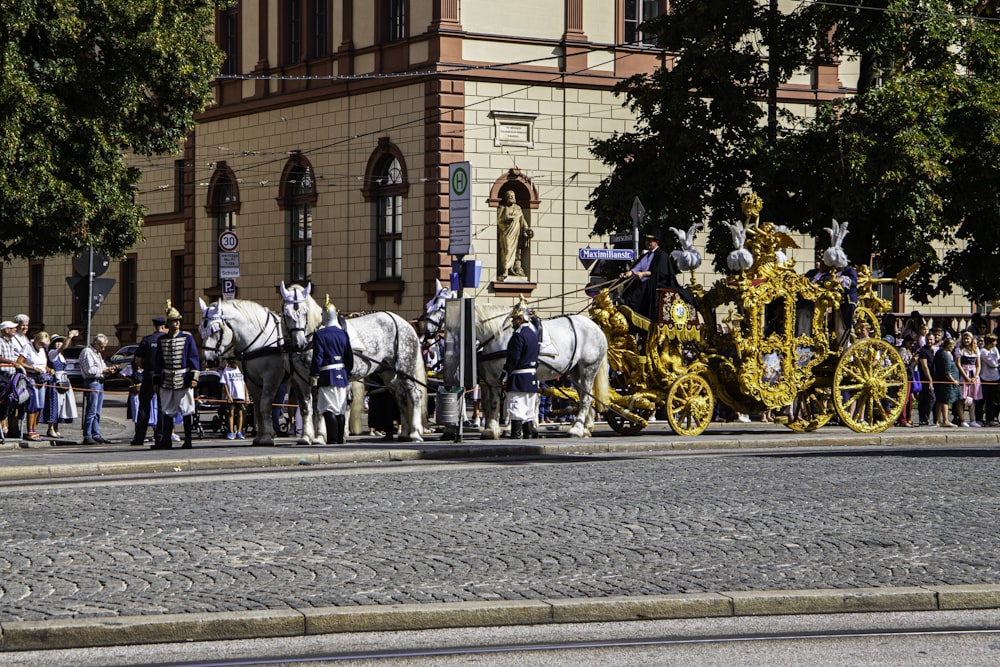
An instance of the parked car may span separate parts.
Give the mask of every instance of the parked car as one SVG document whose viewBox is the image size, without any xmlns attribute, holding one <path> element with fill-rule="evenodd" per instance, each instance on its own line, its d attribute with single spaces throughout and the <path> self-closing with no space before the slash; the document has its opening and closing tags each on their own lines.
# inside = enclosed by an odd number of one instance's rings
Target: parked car
<svg viewBox="0 0 1000 667">
<path fill-rule="evenodd" d="M 138 346 L 137 344 L 130 344 L 121 347 L 107 359 L 107 366 L 118 366 L 120 370 L 130 369 L 124 374 L 116 373 L 108 377 L 105 389 L 115 391 L 127 390 L 133 383 L 131 376 L 131 368 Z"/>
<path fill-rule="evenodd" d="M 79 363 L 79 358 L 82 351 L 86 346 L 80 345 L 75 345 L 63 350 L 63 354 L 66 360 L 66 371 L 72 385 L 78 387 L 84 383 Z M 106 360 L 108 366 L 118 366 L 123 369 L 127 366 L 131 366 L 138 346 L 133 343 L 120 348 Z M 118 390 L 126 388 L 132 384 L 129 379 L 118 374 L 114 374 L 108 378 L 108 389 Z"/>
<path fill-rule="evenodd" d="M 73 345 L 63 350 L 63 355 L 66 361 L 66 372 L 71 384 L 75 387 L 80 387 L 83 383 L 83 379 L 79 364 L 79 357 L 85 346 L 81 345 Z"/>
</svg>

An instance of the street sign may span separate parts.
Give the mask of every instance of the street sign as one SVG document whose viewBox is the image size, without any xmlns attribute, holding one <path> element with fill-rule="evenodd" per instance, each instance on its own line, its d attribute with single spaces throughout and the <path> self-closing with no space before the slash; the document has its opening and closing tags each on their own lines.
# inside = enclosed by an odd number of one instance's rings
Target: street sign
<svg viewBox="0 0 1000 667">
<path fill-rule="evenodd" d="M 225 252 L 232 252 L 238 249 L 239 243 L 238 237 L 234 231 L 230 230 L 226 230 L 221 233 L 218 238 L 218 245 L 220 249 Z"/>
<path fill-rule="evenodd" d="M 635 197 L 630 212 L 630 216 L 635 226 L 640 226 L 645 216 L 645 209 L 638 197 Z"/>
<path fill-rule="evenodd" d="M 236 289 L 236 283 L 235 279 L 227 278 L 221 280 L 222 288 L 222 296 L 223 300 L 235 299 Z"/>
<path fill-rule="evenodd" d="M 90 311 L 91 315 L 99 309 L 116 283 L 116 279 L 106 278 L 94 278 L 92 290 L 88 290 L 89 279 L 83 277 L 66 277 L 67 282 L 75 299 L 80 305 L 82 309 L 87 312 L 89 295 Z"/>
<path fill-rule="evenodd" d="M 613 244 L 627 243 L 631 243 L 633 241 L 634 237 L 632 232 L 626 232 L 622 233 L 618 233 L 610 235 L 609 242 Z"/>
<path fill-rule="evenodd" d="M 630 214 L 633 224 L 633 236 L 634 240 L 633 245 L 634 250 L 638 255 L 639 247 L 638 239 L 639 237 L 639 231 L 645 216 L 646 211 L 638 196 L 636 196 L 631 207 Z"/>
<path fill-rule="evenodd" d="M 593 261 L 601 260 L 622 261 L 630 261 L 634 259 L 635 255 L 633 249 L 599 248 L 580 248 L 578 252 L 579 259 L 582 261 L 586 260 Z"/>
<path fill-rule="evenodd" d="M 234 279 L 240 277 L 240 260 L 238 252 L 219 252 L 219 265 L 220 273 L 219 277 L 222 279 Z"/>
<path fill-rule="evenodd" d="M 473 254 L 471 227 L 471 166 L 469 162 L 459 162 L 449 164 L 449 245 L 448 254 L 456 256 L 461 256 Z"/>
<path fill-rule="evenodd" d="M 99 276 L 104 274 L 110 265 L 110 258 L 106 255 L 98 251 L 92 251 L 92 269 L 91 266 L 91 249 L 88 247 L 77 253 L 72 259 L 72 265 L 76 273 L 81 276 L 87 276 L 92 270 L 95 276 Z"/>
</svg>

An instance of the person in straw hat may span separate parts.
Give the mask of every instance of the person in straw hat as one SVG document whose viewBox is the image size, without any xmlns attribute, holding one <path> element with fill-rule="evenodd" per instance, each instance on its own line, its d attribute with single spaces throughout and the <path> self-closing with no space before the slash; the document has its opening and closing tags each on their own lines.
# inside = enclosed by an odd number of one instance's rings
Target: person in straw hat
<svg viewBox="0 0 1000 667">
<path fill-rule="evenodd" d="M 168 424 L 172 423 L 177 415 L 183 416 L 184 436 L 182 448 L 192 448 L 193 416 L 196 410 L 193 388 L 198 384 L 200 365 L 197 345 L 192 335 L 181 330 L 181 314 L 167 299 L 165 314 L 167 332 L 159 339 L 154 358 L 153 383 L 158 395 L 160 414 L 166 416 Z M 172 448 L 171 429 L 165 426 L 158 441 L 150 449 L 165 449 Z"/>
</svg>

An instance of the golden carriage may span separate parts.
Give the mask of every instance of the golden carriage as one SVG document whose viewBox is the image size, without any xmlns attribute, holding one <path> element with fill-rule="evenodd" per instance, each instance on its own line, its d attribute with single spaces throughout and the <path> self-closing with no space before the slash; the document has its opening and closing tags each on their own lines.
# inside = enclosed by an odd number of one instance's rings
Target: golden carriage
<svg viewBox="0 0 1000 667">
<path fill-rule="evenodd" d="M 747 415 L 772 410 L 793 430 L 810 431 L 825 425 L 833 416 L 856 432 L 880 432 L 894 424 L 901 414 L 907 391 L 906 369 L 894 346 L 878 338 L 858 338 L 855 323 L 866 320 L 877 337 L 880 316 L 890 305 L 876 295 L 870 272 L 859 270 L 858 303 L 851 326 L 838 325 L 844 288 L 838 279 L 814 280 L 794 270 L 794 262 L 781 259 L 783 249 L 794 245 L 789 237 L 758 218 L 762 202 L 753 194 L 744 198 L 746 248 L 753 257 L 752 266 L 718 281 L 707 292 L 695 283 L 688 287 L 697 297 L 697 308 L 686 302 L 674 289 L 658 289 L 658 307 L 651 321 L 622 305 L 615 305 L 606 290 L 596 296 L 589 312 L 608 337 L 611 375 L 611 404 L 604 413 L 613 429 L 622 434 L 638 434 L 661 405 L 671 428 L 680 435 L 698 435 L 712 422 L 716 400 Z"/>
</svg>

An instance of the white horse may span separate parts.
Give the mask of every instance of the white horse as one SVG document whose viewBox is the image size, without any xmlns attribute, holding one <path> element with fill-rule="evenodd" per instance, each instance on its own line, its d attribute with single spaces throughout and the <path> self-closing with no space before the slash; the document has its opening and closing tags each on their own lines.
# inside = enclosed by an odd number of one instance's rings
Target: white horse
<svg viewBox="0 0 1000 667">
<path fill-rule="evenodd" d="M 423 420 L 426 409 L 426 369 L 423 362 L 419 337 L 409 322 L 394 313 L 378 312 L 342 320 L 342 325 L 350 338 L 354 355 L 354 364 L 351 381 L 362 381 L 373 374 L 379 374 L 400 407 L 403 437 L 416 442 L 423 442 Z M 323 309 L 310 295 L 311 289 L 294 285 L 286 289 L 282 286 L 283 301 L 282 319 L 289 336 L 288 348 L 292 354 L 309 349 L 313 333 L 326 322 L 338 321 L 339 316 L 332 304 Z"/>
<path fill-rule="evenodd" d="M 576 315 L 564 315 L 545 320 L 542 327 L 543 342 L 537 373 L 540 382 L 563 377 L 570 379 L 580 396 L 574 422 L 568 433 L 576 437 L 589 437 L 593 428 L 592 402 L 596 398 L 599 403 L 609 404 L 609 382 L 607 354 L 608 343 L 604 332 L 588 317 Z M 477 365 L 485 423 L 482 438 L 499 438 L 502 391 L 499 378 L 506 359 L 506 352 L 512 333 L 508 307 L 476 303 Z M 452 296 L 451 290 L 441 286 L 439 281 L 437 295 L 428 303 L 425 318 L 425 338 L 432 340 L 444 325 L 445 301 Z"/>
<path fill-rule="evenodd" d="M 206 365 L 210 367 L 220 366 L 223 358 L 234 357 L 239 361 L 253 401 L 256 434 L 252 445 L 270 446 L 274 444 L 274 432 L 271 415 L 271 410 L 278 387 L 287 376 L 297 398 L 303 426 L 303 436 L 299 443 L 317 442 L 313 425 L 311 390 L 308 374 L 289 373 L 290 365 L 284 349 L 284 338 L 277 314 L 252 301 L 236 299 L 216 302 L 209 306 L 199 298 L 203 318 L 199 328 Z"/>
</svg>

